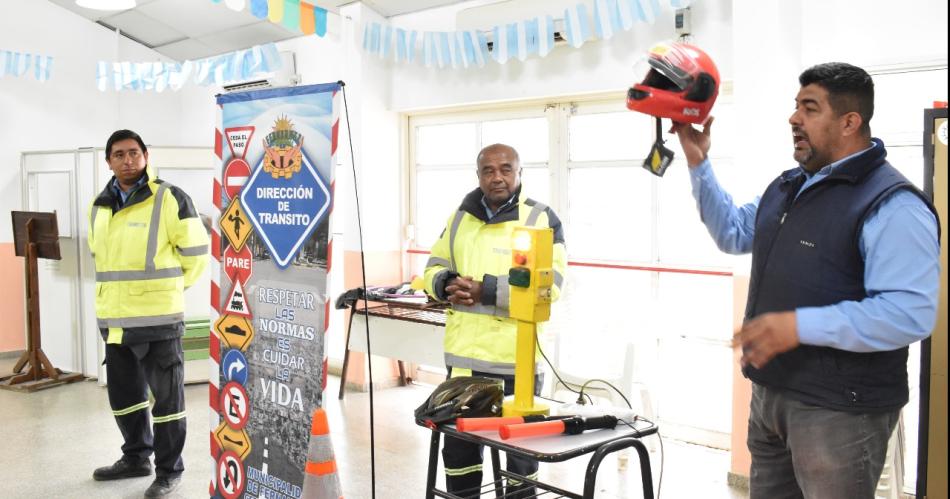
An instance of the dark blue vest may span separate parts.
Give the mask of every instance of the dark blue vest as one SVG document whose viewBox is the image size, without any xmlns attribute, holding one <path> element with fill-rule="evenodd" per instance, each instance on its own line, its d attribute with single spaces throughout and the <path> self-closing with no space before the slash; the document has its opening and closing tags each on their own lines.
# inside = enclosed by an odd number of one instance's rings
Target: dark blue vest
<svg viewBox="0 0 950 499">
<path fill-rule="evenodd" d="M 768 312 L 793 310 L 800 307 L 825 306 L 848 300 L 858 301 L 868 297 L 864 285 L 864 262 L 859 249 L 859 241 L 865 219 L 889 195 L 900 189 L 912 190 L 935 212 L 927 198 L 885 160 L 886 151 L 882 142 L 874 138 L 875 147 L 837 167 L 829 177 L 811 186 L 795 198 L 806 177 L 800 168 L 787 171 L 770 184 L 761 198 L 756 217 L 751 278 L 746 313 L 746 319 Z M 761 369 L 746 366 L 744 374 L 757 383 L 782 390 L 790 397 L 803 402 L 832 409 L 859 412 L 889 411 L 902 407 L 908 400 L 907 364 L 908 349 L 865 353 L 850 352 L 827 347 L 802 345 L 795 349 L 775 357 Z"/>
</svg>

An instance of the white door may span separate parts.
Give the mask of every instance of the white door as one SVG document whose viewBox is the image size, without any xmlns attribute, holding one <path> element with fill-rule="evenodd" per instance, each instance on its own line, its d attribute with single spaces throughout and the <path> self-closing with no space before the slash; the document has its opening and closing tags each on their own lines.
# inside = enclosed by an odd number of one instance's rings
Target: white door
<svg viewBox="0 0 950 499">
<path fill-rule="evenodd" d="M 78 223 L 76 174 L 77 156 L 76 151 L 56 151 L 39 153 L 24 153 L 21 158 L 21 175 L 23 194 L 23 209 L 28 211 L 57 212 L 61 260 L 39 259 L 38 264 L 41 347 L 54 366 L 65 371 L 88 374 L 83 365 L 84 354 L 82 338 L 81 301 L 78 276 L 81 255 L 79 245 L 80 228 Z"/>
</svg>

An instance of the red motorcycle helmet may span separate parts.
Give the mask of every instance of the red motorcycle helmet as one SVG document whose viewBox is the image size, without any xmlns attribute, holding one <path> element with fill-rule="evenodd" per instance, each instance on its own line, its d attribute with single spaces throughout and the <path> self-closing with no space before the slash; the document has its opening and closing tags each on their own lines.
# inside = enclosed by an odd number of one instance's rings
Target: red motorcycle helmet
<svg viewBox="0 0 950 499">
<path fill-rule="evenodd" d="M 676 42 L 665 42 L 656 45 L 650 49 L 647 59 L 649 70 L 642 82 L 634 85 L 628 91 L 626 102 L 628 109 L 661 118 L 667 118 L 683 123 L 702 124 L 708 116 L 718 95 L 720 80 L 718 69 L 708 54 L 696 47 L 688 44 Z"/>
</svg>

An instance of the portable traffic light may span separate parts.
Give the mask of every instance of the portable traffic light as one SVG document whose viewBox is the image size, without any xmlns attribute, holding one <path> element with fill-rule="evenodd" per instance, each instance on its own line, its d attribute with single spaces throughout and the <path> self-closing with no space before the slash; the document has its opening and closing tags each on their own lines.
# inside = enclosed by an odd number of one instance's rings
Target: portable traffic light
<svg viewBox="0 0 950 499">
<path fill-rule="evenodd" d="M 515 389 L 514 400 L 505 401 L 503 405 L 503 416 L 523 416 L 549 413 L 548 406 L 534 403 L 534 376 L 537 323 L 549 320 L 554 274 L 552 269 L 553 253 L 553 230 L 548 228 L 518 227 L 513 231 L 512 252 L 512 266 L 509 271 L 510 300 L 509 305 L 510 317 L 518 321 L 515 371 Z"/>
<path fill-rule="evenodd" d="M 511 317 L 520 321 L 535 323 L 547 321 L 550 315 L 551 293 L 554 277 L 552 268 L 553 252 L 553 229 L 547 228 L 518 227 L 513 234 L 512 257 L 512 266 L 509 272 L 510 298 L 509 308 Z"/>
</svg>

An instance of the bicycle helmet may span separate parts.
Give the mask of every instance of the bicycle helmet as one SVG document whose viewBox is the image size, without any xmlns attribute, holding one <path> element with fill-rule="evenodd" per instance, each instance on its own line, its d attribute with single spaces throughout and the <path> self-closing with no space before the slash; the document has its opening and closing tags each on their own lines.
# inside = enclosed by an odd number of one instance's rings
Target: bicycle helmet
<svg viewBox="0 0 950 499">
<path fill-rule="evenodd" d="M 415 410 L 415 419 L 431 428 L 437 425 L 452 421 L 460 417 L 489 417 L 501 415 L 504 393 L 500 380 L 490 378 L 474 376 L 464 376 L 446 380 L 436 387 L 426 401 Z"/>
</svg>

